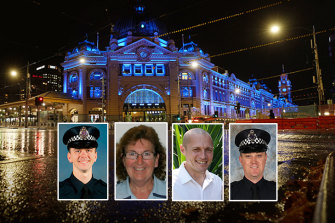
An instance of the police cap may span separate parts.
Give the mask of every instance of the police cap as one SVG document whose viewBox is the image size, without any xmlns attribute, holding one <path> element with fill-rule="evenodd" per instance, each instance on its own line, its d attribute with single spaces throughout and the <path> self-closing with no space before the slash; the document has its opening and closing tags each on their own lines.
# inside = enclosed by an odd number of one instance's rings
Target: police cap
<svg viewBox="0 0 335 223">
<path fill-rule="evenodd" d="M 259 129 L 247 129 L 238 133 L 235 138 L 235 145 L 240 149 L 238 150 L 242 153 L 261 152 L 266 152 L 268 148 L 268 143 L 270 142 L 271 138 L 270 134 L 266 131 Z"/>
<path fill-rule="evenodd" d="M 100 134 L 99 130 L 96 127 L 92 126 L 76 126 L 66 131 L 63 137 L 63 143 L 67 146 L 68 150 L 71 148 L 97 148 L 98 146 L 97 139 L 99 138 Z"/>
</svg>

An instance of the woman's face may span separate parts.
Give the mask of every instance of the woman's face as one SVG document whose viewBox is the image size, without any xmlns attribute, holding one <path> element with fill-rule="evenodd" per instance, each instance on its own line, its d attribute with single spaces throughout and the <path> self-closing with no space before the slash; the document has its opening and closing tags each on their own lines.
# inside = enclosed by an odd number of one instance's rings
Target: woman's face
<svg viewBox="0 0 335 223">
<path fill-rule="evenodd" d="M 131 143 L 126 147 L 125 152 L 126 153 L 123 159 L 123 163 L 129 176 L 131 183 L 140 184 L 144 185 L 152 180 L 154 169 L 158 166 L 159 154 L 151 158 L 150 154 L 154 154 L 155 153 L 153 144 L 149 140 L 143 139 L 138 139 L 135 143 Z M 137 157 L 137 159 L 133 159 L 127 158 L 127 152 L 129 156 L 130 155 Z M 138 154 L 142 154 L 144 155 L 136 155 Z M 145 160 L 143 156 L 147 158 Z"/>
</svg>

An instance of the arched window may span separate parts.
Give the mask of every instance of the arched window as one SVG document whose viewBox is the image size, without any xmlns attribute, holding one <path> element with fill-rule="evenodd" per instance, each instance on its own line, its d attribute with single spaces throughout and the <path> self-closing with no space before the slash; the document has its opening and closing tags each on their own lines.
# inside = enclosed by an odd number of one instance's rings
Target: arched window
<svg viewBox="0 0 335 223">
<path fill-rule="evenodd" d="M 131 103 L 129 104 L 138 103 L 164 103 L 164 101 L 162 97 L 156 92 L 150 89 L 140 89 L 136 90 L 130 94 L 128 96 L 125 101 L 125 103 Z"/>
</svg>

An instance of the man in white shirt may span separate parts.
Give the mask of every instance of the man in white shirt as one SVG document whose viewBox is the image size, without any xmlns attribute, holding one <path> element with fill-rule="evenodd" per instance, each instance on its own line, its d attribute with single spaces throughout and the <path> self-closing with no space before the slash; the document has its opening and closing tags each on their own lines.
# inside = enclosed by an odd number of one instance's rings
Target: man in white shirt
<svg viewBox="0 0 335 223">
<path fill-rule="evenodd" d="M 193 128 L 185 133 L 182 145 L 180 145 L 180 150 L 187 160 L 182 163 L 178 169 L 173 170 L 172 179 L 172 185 L 173 190 L 172 200 L 222 200 L 222 189 L 223 185 L 220 177 L 212 173 L 207 170 L 213 159 L 213 142 L 209 133 L 202 129 L 198 128 Z"/>
</svg>

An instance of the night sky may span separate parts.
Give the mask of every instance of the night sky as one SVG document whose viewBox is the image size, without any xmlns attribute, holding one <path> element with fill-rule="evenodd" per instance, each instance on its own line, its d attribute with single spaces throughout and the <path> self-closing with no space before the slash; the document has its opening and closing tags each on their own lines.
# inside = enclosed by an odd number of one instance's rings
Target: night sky
<svg viewBox="0 0 335 223">
<path fill-rule="evenodd" d="M 275 3 L 279 5 L 268 8 L 183 32 L 185 41 L 193 40 L 205 53 L 212 55 L 255 46 L 275 41 L 310 33 L 314 24 L 317 32 L 335 27 L 335 9 L 333 1 L 314 0 L 306 1 L 298 0 L 282 1 L 250 0 L 246 1 L 200 0 L 160 0 L 147 0 L 145 9 L 155 18 L 164 23 L 169 31 L 177 30 L 249 10 Z M 96 32 L 100 33 L 99 49 L 103 51 L 108 44 L 111 24 L 115 24 L 118 19 L 131 13 L 133 1 L 128 0 L 110 1 L 112 0 L 83 1 L 17 0 L 7 1 L 6 6 L 2 6 L 1 23 L 1 36 L 2 50 L 0 64 L 0 73 L 1 77 L 0 86 L 13 84 L 13 80 L 9 76 L 9 69 L 14 68 L 21 68 L 23 73 L 28 60 L 32 63 L 50 58 L 51 61 L 60 62 L 64 61 L 64 55 L 75 47 L 77 43 L 84 40 L 87 33 L 89 41 L 96 41 Z M 235 74 L 240 79 L 247 82 L 251 75 L 257 78 L 279 75 L 282 71 L 282 63 L 287 73 L 314 66 L 312 50 L 310 48 L 310 37 L 296 40 L 286 41 L 282 43 L 213 58 L 212 62 L 221 68 Z M 326 93 L 326 99 L 334 76 L 334 66 L 329 55 L 329 46 L 328 41 L 330 30 L 322 34 L 317 35 L 320 61 Z M 314 70 L 289 75 L 294 90 L 315 86 L 312 82 Z M 278 78 L 263 80 L 267 86 L 271 88 L 273 93 L 278 93 Z M 269 33 L 269 26 L 275 23 L 282 27 L 280 34 L 274 35 Z M 168 36 L 174 39 L 178 48 L 182 46 L 182 32 Z M 305 92 L 301 91 L 297 97 L 306 97 Z M 296 102 L 300 104 L 301 100 Z"/>
</svg>

